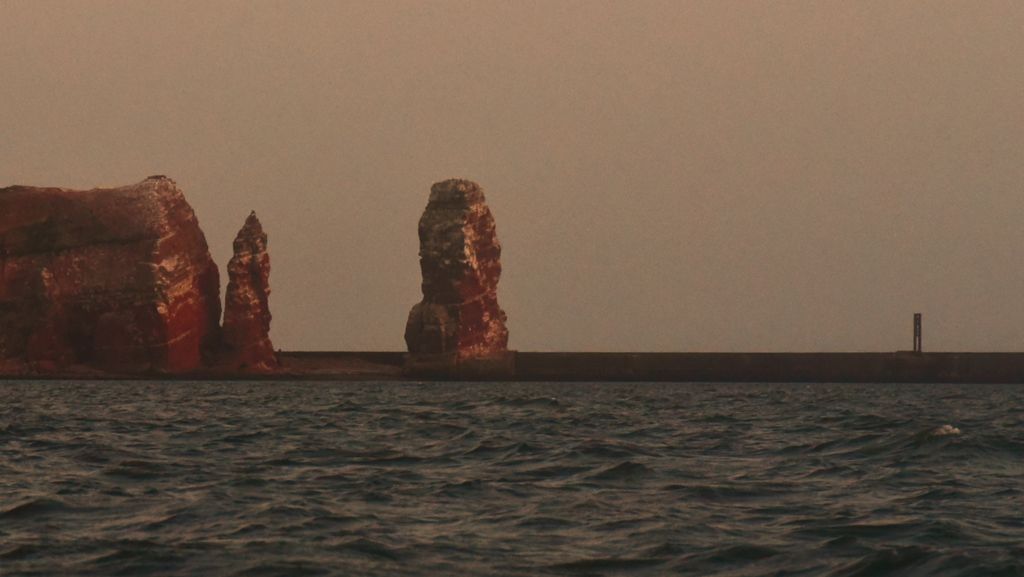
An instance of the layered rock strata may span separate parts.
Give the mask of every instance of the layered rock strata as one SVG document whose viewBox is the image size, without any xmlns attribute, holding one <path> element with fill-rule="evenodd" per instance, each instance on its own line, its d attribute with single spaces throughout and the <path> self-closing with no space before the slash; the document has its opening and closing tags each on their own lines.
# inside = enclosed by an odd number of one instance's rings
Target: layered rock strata
<svg viewBox="0 0 1024 577">
<path fill-rule="evenodd" d="M 249 216 L 233 242 L 233 256 L 228 265 L 229 282 L 226 290 L 224 320 L 222 333 L 224 346 L 220 364 L 225 367 L 250 371 L 270 371 L 276 369 L 279 365 L 269 334 L 271 315 L 269 308 L 269 288 L 270 260 L 267 251 L 267 236 L 254 211 Z"/>
<path fill-rule="evenodd" d="M 507 351 L 508 335 L 505 312 L 499 307 L 496 291 L 501 272 L 501 246 L 496 236 L 494 219 L 485 201 L 483 190 L 475 182 L 454 179 L 437 183 L 432 186 L 428 204 L 419 222 L 420 260 L 423 299 L 410 311 L 405 333 L 405 340 L 414 363 L 417 356 L 441 356 L 456 364 L 471 360 L 501 357 Z"/>
<path fill-rule="evenodd" d="M 84 191 L 17 186 L 0 189 L 0 365 L 19 361 L 42 372 L 75 365 L 95 367 L 114 372 L 189 372 L 205 365 L 218 345 L 220 308 L 218 272 L 194 213 L 173 180 L 156 175 L 132 186 Z"/>
</svg>

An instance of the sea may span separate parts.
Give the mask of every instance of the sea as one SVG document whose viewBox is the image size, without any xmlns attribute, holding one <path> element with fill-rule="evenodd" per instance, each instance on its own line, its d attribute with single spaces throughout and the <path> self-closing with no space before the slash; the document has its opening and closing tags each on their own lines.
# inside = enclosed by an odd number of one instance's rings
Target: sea
<svg viewBox="0 0 1024 577">
<path fill-rule="evenodd" d="M 0 575 L 380 576 L 709 575 L 736 576 L 1024 576 L 1024 387 L 995 385 L 318 382 L 30 382 L 0 381 Z"/>
</svg>

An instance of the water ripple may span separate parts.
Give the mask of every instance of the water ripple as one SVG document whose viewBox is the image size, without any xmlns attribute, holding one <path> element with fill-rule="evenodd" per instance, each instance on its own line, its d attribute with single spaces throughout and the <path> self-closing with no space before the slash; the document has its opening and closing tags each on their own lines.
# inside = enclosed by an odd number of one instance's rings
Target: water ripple
<svg viewBox="0 0 1024 577">
<path fill-rule="evenodd" d="M 1024 574 L 1024 461 L 1024 390 L 1013 386 L 903 385 L 789 385 L 318 383 L 2 382 L 0 390 L 0 571 L 4 577 L 26 575 L 650 575 L 967 576 Z"/>
</svg>

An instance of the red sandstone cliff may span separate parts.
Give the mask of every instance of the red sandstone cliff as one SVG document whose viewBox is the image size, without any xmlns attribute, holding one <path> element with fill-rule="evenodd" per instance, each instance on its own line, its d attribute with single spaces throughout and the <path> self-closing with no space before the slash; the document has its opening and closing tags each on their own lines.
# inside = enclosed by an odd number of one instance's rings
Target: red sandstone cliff
<svg viewBox="0 0 1024 577">
<path fill-rule="evenodd" d="M 0 189 L 0 364 L 24 363 L 41 373 L 79 364 L 116 372 L 186 372 L 202 367 L 218 342 L 220 309 L 218 272 L 191 207 L 173 181 L 157 175 L 133 186 L 85 191 L 17 186 Z"/>
<path fill-rule="evenodd" d="M 220 364 L 225 367 L 250 371 L 270 371 L 279 366 L 269 335 L 271 316 L 268 303 L 270 291 L 269 283 L 270 261 L 267 251 L 267 236 L 254 212 L 248 218 L 233 243 L 234 254 L 228 265 L 229 283 L 226 290 L 224 320 L 222 333 L 224 346 Z"/>
<path fill-rule="evenodd" d="M 501 248 L 496 236 L 494 219 L 485 202 L 483 191 L 477 184 L 467 180 L 448 180 L 433 185 L 427 207 L 419 222 L 420 256 L 423 300 L 411 309 L 404 337 L 411 354 L 451 354 L 456 361 L 499 355 L 507 350 L 508 334 L 505 324 L 506 316 L 498 304 L 496 292 L 501 272 L 500 256 Z"/>
</svg>

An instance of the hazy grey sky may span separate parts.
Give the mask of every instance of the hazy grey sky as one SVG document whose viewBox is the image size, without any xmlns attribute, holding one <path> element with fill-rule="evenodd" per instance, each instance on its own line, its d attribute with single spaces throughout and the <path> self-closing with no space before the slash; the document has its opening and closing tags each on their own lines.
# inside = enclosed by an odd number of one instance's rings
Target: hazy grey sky
<svg viewBox="0 0 1024 577">
<path fill-rule="evenodd" d="M 151 174 L 168 174 L 185 189 L 221 267 L 230 257 L 230 242 L 252 208 L 271 235 L 273 342 L 284 349 L 400 349 L 408 309 L 420 298 L 416 227 L 432 182 L 460 175 L 484 185 L 505 251 L 499 298 L 508 315 L 512 347 L 522 350 L 799 351 L 909 349 L 912 312 L 924 312 L 926 350 L 1024 350 L 1024 1 L 515 1 L 420 2 L 0 0 L 0 186 L 17 183 L 91 188 L 136 182 Z"/>
</svg>

